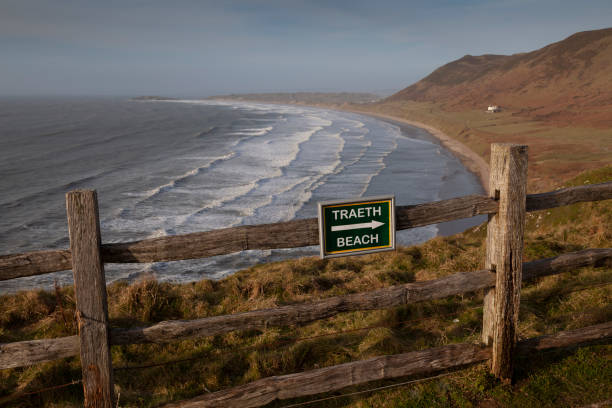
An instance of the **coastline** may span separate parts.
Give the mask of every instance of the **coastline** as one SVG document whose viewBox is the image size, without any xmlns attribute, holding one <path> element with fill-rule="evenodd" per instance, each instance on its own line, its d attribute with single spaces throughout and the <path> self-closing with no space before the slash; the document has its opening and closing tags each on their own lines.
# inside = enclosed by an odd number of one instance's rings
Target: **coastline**
<svg viewBox="0 0 612 408">
<path fill-rule="evenodd" d="M 332 110 L 342 112 L 358 114 L 375 118 L 390 122 L 401 127 L 403 125 L 416 127 L 424 130 L 435 139 L 446 149 L 457 158 L 461 165 L 466 169 L 468 173 L 474 176 L 474 183 L 483 189 L 484 194 L 488 194 L 489 176 L 489 166 L 485 160 L 467 146 L 460 142 L 452 138 L 440 130 L 424 123 L 384 114 L 354 109 L 341 108 L 332 106 L 318 105 L 312 105 L 301 103 L 274 103 L 266 101 L 251 101 L 254 102 L 279 105 L 292 105 Z M 487 220 L 485 215 L 471 218 L 454 220 L 437 224 L 438 230 L 437 236 L 450 236 L 464 231 Z M 456 189 L 457 185 L 453 184 L 448 184 L 450 191 L 446 191 L 440 199 L 448 199 L 466 194 Z M 219 98 L 218 100 L 233 102 L 233 99 L 225 99 Z M 472 183 L 464 178 L 462 182 Z"/>
<path fill-rule="evenodd" d="M 455 155 L 467 169 L 477 177 L 484 191 L 488 194 L 489 176 L 489 166 L 484 159 L 473 151 L 467 146 L 460 142 L 452 138 L 440 130 L 424 123 L 410 120 L 390 115 L 383 114 L 353 109 L 337 109 L 343 111 L 367 115 L 381 119 L 385 119 L 424 129 L 434 137 L 439 140 L 441 144 Z"/>
<path fill-rule="evenodd" d="M 440 146 L 449 152 L 456 160 L 456 166 L 461 166 L 451 173 L 440 191 L 440 200 L 450 199 L 471 194 L 486 194 L 487 191 L 483 184 L 483 172 L 484 174 L 484 179 L 488 181 L 488 165 L 484 169 L 472 169 L 468 167 L 467 163 L 474 163 L 471 158 L 462 155 L 446 146 L 440 138 L 432 134 L 432 127 L 424 128 L 406 120 L 401 121 L 391 116 L 386 117 L 366 114 L 361 112 L 351 112 L 382 120 L 400 127 L 402 132 L 411 133 L 405 127 L 415 127 L 425 130 L 432 140 L 439 142 Z M 450 236 L 461 233 L 470 228 L 480 224 L 486 221 L 487 216 L 483 215 L 470 218 L 460 219 L 440 223 L 436 224 L 438 232 L 435 236 Z M 438 130 L 436 129 L 441 134 L 448 137 Z M 465 146 L 461 145 L 466 149 L 470 149 Z"/>
<path fill-rule="evenodd" d="M 455 156 L 468 172 L 474 176 L 485 194 L 489 194 L 489 165 L 484 159 L 464 144 L 452 138 L 440 130 L 424 123 L 389 115 L 355 109 L 340 108 L 321 105 L 294 104 L 296 105 L 327 109 L 364 115 L 396 123 L 398 125 L 406 125 L 424 129 L 445 148 Z M 437 224 L 438 230 L 437 236 L 450 236 L 463 232 L 467 229 L 486 221 L 486 216 L 479 216 L 471 218 L 454 220 Z M 441 198 L 443 199 L 455 197 L 454 190 L 446 197 Z"/>
<path fill-rule="evenodd" d="M 339 111 L 360 114 L 373 117 L 380 119 L 392 121 L 411 126 L 417 127 L 425 130 L 441 143 L 441 145 L 455 155 L 461 162 L 468 171 L 475 175 L 486 194 L 488 194 L 489 188 L 489 165 L 484 159 L 464 144 L 452 138 L 440 130 L 434 127 L 424 123 L 390 115 L 367 111 L 357 109 L 343 108 L 332 106 L 320 105 L 314 104 L 312 105 L 300 103 L 275 103 L 267 101 L 250 101 L 253 102 L 281 105 L 292 105 Z M 237 101 L 234 99 L 215 98 L 216 100 L 232 102 Z"/>
</svg>

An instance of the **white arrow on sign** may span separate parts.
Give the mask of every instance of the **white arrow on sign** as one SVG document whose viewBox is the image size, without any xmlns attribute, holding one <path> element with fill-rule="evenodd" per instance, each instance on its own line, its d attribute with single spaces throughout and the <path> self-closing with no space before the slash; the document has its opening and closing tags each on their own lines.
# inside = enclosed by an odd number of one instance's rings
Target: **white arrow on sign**
<svg viewBox="0 0 612 408">
<path fill-rule="evenodd" d="M 369 228 L 374 229 L 379 227 L 385 224 L 386 223 L 379 222 L 375 220 L 373 220 L 367 223 L 352 224 L 346 225 L 332 226 L 331 230 L 332 232 L 339 231 L 351 230 L 356 229 Z"/>
</svg>

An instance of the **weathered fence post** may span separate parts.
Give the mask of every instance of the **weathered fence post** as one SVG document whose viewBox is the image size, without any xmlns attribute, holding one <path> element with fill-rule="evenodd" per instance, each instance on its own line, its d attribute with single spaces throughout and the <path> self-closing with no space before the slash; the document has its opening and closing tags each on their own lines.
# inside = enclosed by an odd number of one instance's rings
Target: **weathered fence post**
<svg viewBox="0 0 612 408">
<path fill-rule="evenodd" d="M 80 351 L 85 407 L 89 408 L 98 407 L 111 408 L 113 404 L 113 385 L 109 338 L 106 286 L 103 264 L 100 251 L 101 241 L 98 208 L 96 192 L 91 190 L 70 191 L 66 196 L 66 203 L 76 302 L 76 310 L 80 342 Z"/>
<path fill-rule="evenodd" d="M 486 268 L 496 271 L 496 286 L 485 293 L 483 317 L 483 342 L 492 348 L 491 372 L 500 379 L 508 381 L 512 378 L 513 353 L 516 340 L 516 327 L 519 313 L 522 273 L 523 239 L 525 220 L 527 165 L 527 146 L 510 144 L 492 144 L 490 164 L 490 196 L 499 201 L 499 209 L 497 214 L 489 215 L 486 248 Z"/>
</svg>

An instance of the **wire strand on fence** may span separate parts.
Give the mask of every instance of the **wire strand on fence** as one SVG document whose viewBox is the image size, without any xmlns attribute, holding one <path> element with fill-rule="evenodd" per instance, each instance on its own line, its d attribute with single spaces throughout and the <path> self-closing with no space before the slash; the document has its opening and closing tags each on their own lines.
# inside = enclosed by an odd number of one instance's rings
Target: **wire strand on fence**
<svg viewBox="0 0 612 408">
<path fill-rule="evenodd" d="M 612 284 L 612 282 L 604 282 L 602 283 L 585 286 L 563 291 L 558 293 L 553 294 L 558 297 L 563 296 L 572 293 L 583 291 L 596 288 L 608 286 Z M 521 303 L 529 303 L 533 300 L 526 298 L 525 300 L 525 298 L 521 300 Z"/>
<path fill-rule="evenodd" d="M 407 385 L 413 384 L 420 383 L 437 379 L 455 374 L 455 372 L 449 372 L 430 377 L 424 378 L 383 386 L 373 388 L 365 390 L 348 393 L 345 394 L 321 398 L 305 402 L 291 404 L 282 406 L 281 408 L 291 408 L 308 405 L 335 399 L 344 398 L 357 395 L 388 389 L 395 388 Z"/>
<path fill-rule="evenodd" d="M 321 334 L 293 339 L 280 340 L 270 343 L 247 346 L 235 349 L 215 355 L 215 357 L 224 357 L 236 354 L 243 351 L 255 349 L 262 349 L 268 347 L 272 347 L 333 336 L 353 333 L 376 328 L 392 328 L 419 320 L 451 316 L 467 311 L 482 308 L 482 305 L 476 306 L 441 314 L 415 318 L 401 321 L 394 324 L 383 324 L 373 325 L 352 329 Z M 295 407 L 326 400 L 365 393 L 425 381 L 452 374 L 453 373 L 447 373 L 442 375 L 391 385 L 339 396 L 329 397 L 325 399 L 315 400 L 303 403 L 285 406 L 284 408 Z M 83 380 L 76 380 L 60 385 L 47 387 L 33 391 L 16 393 L 2 398 L 0 398 L 0 403 L 5 403 L 23 397 L 62 388 L 81 383 Z M 199 360 L 213 357 L 209 355 L 201 356 L 144 365 L 115 367 L 114 370 L 145 369 Z M 612 282 L 604 282 L 563 292 L 563 294 L 577 292 L 610 285 Z M 544 353 L 553 352 L 558 352 L 558 350 L 545 350 Z"/>
<path fill-rule="evenodd" d="M 391 325 L 374 325 L 370 326 L 337 332 L 328 333 L 312 336 L 293 339 L 279 340 L 271 343 L 251 345 L 233 349 L 229 351 L 218 353 L 214 357 L 225 357 L 230 355 L 234 355 L 240 352 L 253 349 L 262 349 L 266 347 L 271 347 L 305 341 L 323 337 L 344 334 L 382 327 L 391 327 Z M 124 366 L 115 368 L 113 369 L 117 370 L 142 369 L 181 363 L 182 362 L 193 361 L 213 357 L 213 356 L 207 354 L 207 355 L 200 356 L 163 362 L 144 365 L 132 366 Z"/>
<path fill-rule="evenodd" d="M 224 357 L 238 354 L 240 352 L 279 346 L 321 338 L 347 334 L 378 328 L 395 328 L 401 325 L 419 320 L 436 318 L 437 317 L 445 317 L 455 315 L 464 311 L 482 308 L 482 305 L 472 307 L 433 316 L 421 317 L 405 320 L 399 322 L 394 324 L 380 324 L 367 326 L 359 328 L 344 330 L 304 337 L 282 340 L 278 340 L 271 343 L 251 345 L 233 349 L 229 351 L 216 354 L 214 357 Z M 205 355 L 183 359 L 172 360 L 164 362 L 132 366 L 124 366 L 113 368 L 116 370 L 145 369 L 191 361 L 194 361 L 213 357 L 209 354 Z"/>
<path fill-rule="evenodd" d="M 215 357 L 225 357 L 229 355 L 234 355 L 240 352 L 255 349 L 262 349 L 266 347 L 271 347 L 306 341 L 326 337 L 351 333 L 385 327 L 390 328 L 396 327 L 400 324 L 410 323 L 418 320 L 455 315 L 464 311 L 473 310 L 483 307 L 480 305 L 460 310 L 455 310 L 451 312 L 442 314 L 436 314 L 435 316 L 419 317 L 399 322 L 399 324 L 381 324 L 346 330 L 327 333 L 311 336 L 292 339 L 280 340 L 271 343 L 254 345 L 237 348 L 230 351 L 217 354 Z M 194 361 L 212 357 L 209 355 L 200 356 L 143 365 L 136 365 L 116 367 L 113 369 L 119 371 L 124 370 L 153 368 L 167 365 L 178 364 L 185 362 Z M 610 285 L 612 282 L 608 282 L 575 289 L 563 293 L 571 293 L 588 289 Z"/>
<path fill-rule="evenodd" d="M 395 327 L 419 320 L 430 319 L 437 317 L 445 317 L 455 315 L 464 311 L 477 309 L 482 307 L 482 305 L 467 308 L 433 316 L 418 317 L 406 320 L 393 324 L 383 324 L 373 325 L 352 329 L 321 334 L 293 339 L 279 340 L 271 343 L 263 344 L 259 344 L 233 349 L 233 350 L 217 354 L 213 357 L 224 357 L 236 354 L 243 351 L 254 349 L 262 349 L 268 347 L 272 347 L 316 339 L 326 337 L 347 334 L 384 327 L 391 328 Z M 143 365 L 131 366 L 113 367 L 114 371 L 151 368 L 210 358 L 214 356 L 207 355 Z M 17 393 L 0 399 L 0 403 L 2 403 L 22 397 L 56 389 L 64 388 L 82 382 L 82 380 L 76 380 L 72 382 L 28 392 Z"/>
<path fill-rule="evenodd" d="M 69 386 L 78 384 L 82 382 L 80 378 L 79 380 L 74 380 L 71 382 L 59 385 L 46 387 L 41 389 L 36 390 L 27 392 L 20 392 L 1 398 L 0 399 L 0 403 L 5 403 L 25 396 L 37 394 L 57 389 L 65 388 Z"/>
<path fill-rule="evenodd" d="M 612 282 L 603 282 L 605 283 L 596 284 L 585 287 L 577 288 L 563 292 L 559 295 L 564 295 L 564 294 L 577 292 L 595 288 L 607 286 L 612 284 Z"/>
</svg>

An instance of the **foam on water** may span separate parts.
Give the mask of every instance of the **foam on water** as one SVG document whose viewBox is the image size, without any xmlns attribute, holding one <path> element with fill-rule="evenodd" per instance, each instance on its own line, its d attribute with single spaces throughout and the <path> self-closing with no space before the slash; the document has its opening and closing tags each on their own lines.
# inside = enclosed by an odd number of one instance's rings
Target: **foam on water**
<svg viewBox="0 0 612 408">
<path fill-rule="evenodd" d="M 118 133 L 105 138 L 112 148 L 129 153 L 134 146 L 146 146 L 148 156 L 130 155 L 122 163 L 113 151 L 96 162 L 103 163 L 113 160 L 113 167 L 74 172 L 67 168 L 64 173 L 72 178 L 57 187 L 19 192 L 17 196 L 34 197 L 37 203 L 54 200 L 59 202 L 21 222 L 0 223 L 0 238 L 9 233 L 22 239 L 20 250 L 27 251 L 27 230 L 36 231 L 44 249 L 67 246 L 67 233 L 56 225 L 65 225 L 65 211 L 57 197 L 68 189 L 89 187 L 98 189 L 103 242 L 121 242 L 251 224 L 270 223 L 315 216 L 317 201 L 395 193 L 398 205 L 411 204 L 438 199 L 440 187 L 456 170 L 446 164 L 449 159 L 434 142 L 415 133 L 408 136 L 397 126 L 359 115 L 299 106 L 271 105 L 247 102 L 178 100 L 126 103 L 121 110 L 142 116 L 147 130 L 136 128 L 124 132 L 125 119 L 112 126 Z M 256 263 L 317 254 L 317 247 L 281 250 L 248 251 L 200 260 L 129 265 L 107 265 L 107 280 L 136 279 L 146 273 L 168 281 L 188 281 L 205 277 L 218 278 Z M 0 293 L 21 288 L 50 285 L 56 277 L 60 283 L 70 283 L 71 273 L 57 273 L 0 284 Z M 431 238 L 438 232 L 435 225 L 398 233 L 398 242 L 411 244 Z M 18 215 L 22 204 L 6 200 L 0 204 L 0 210 Z M 46 134 L 53 133 L 53 125 L 72 130 L 58 121 L 45 126 Z M 81 143 L 88 149 L 100 142 L 94 138 Z M 74 151 L 78 151 L 80 134 L 75 134 Z M 86 134 L 91 131 L 85 122 L 79 132 Z"/>
<path fill-rule="evenodd" d="M 191 177 L 193 177 L 199 174 L 204 170 L 209 168 L 213 165 L 222 161 L 228 160 L 234 157 L 236 154 L 234 151 L 225 155 L 215 158 L 209 162 L 203 165 L 190 170 L 174 178 L 170 182 L 147 191 L 144 194 L 144 199 L 146 200 L 154 198 L 160 194 L 166 192 L 171 189 L 175 187 L 178 183 L 186 181 Z"/>
</svg>

